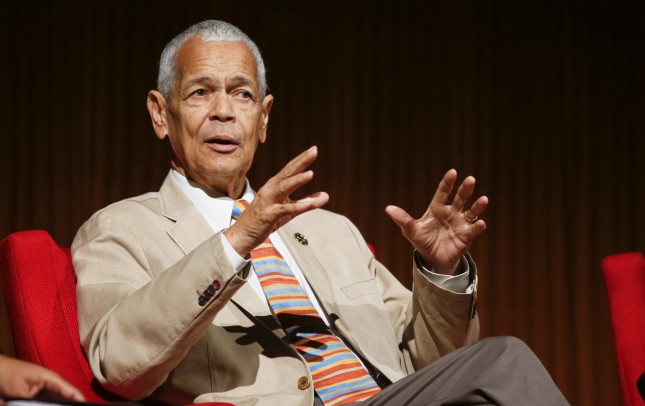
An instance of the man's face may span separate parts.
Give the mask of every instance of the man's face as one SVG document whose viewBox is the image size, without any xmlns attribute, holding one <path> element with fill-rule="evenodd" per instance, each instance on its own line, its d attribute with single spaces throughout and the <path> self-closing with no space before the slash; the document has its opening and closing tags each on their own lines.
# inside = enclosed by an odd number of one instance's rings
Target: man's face
<svg viewBox="0 0 645 406">
<path fill-rule="evenodd" d="M 170 100 L 166 101 L 160 93 L 153 91 L 148 96 L 148 108 L 158 100 L 159 112 L 156 118 L 152 109 L 151 114 L 157 135 L 162 139 L 168 134 L 173 150 L 173 168 L 195 182 L 233 198 L 238 197 L 244 188 L 246 174 L 251 166 L 257 146 L 265 141 L 269 113 L 273 99 L 270 95 L 260 100 L 255 57 L 243 42 L 203 42 L 199 37 L 193 37 L 184 44 L 177 55 L 178 77 Z"/>
</svg>

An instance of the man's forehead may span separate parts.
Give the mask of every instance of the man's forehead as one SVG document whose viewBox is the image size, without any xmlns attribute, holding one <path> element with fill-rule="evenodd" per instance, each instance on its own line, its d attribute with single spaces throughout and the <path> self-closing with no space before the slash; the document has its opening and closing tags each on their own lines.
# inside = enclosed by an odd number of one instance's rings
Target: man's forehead
<svg viewBox="0 0 645 406">
<path fill-rule="evenodd" d="M 248 75 L 255 81 L 257 81 L 257 65 L 255 57 L 250 49 L 244 42 L 234 41 L 204 40 L 198 36 L 193 36 L 182 45 L 177 55 L 177 65 L 180 75 L 189 74 L 193 71 L 215 66 L 239 71 L 238 74 L 244 74 Z"/>
</svg>

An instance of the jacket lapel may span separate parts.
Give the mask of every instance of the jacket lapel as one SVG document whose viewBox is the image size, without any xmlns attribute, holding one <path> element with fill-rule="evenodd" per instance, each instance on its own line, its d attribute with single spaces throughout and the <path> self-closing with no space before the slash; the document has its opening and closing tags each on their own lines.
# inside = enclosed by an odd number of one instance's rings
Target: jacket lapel
<svg viewBox="0 0 645 406">
<path fill-rule="evenodd" d="M 213 231 L 198 210 L 180 188 L 172 179 L 170 173 L 166 178 L 160 190 L 161 214 L 174 222 L 166 231 L 169 236 L 179 247 L 185 256 L 208 238 L 213 235 Z"/>
</svg>

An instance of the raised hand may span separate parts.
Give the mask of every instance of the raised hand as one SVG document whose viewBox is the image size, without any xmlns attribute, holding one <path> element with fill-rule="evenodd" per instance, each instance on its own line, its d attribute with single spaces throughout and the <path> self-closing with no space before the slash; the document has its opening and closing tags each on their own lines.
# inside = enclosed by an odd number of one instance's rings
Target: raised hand
<svg viewBox="0 0 645 406">
<path fill-rule="evenodd" d="M 479 234 L 485 230 L 486 224 L 479 216 L 484 212 L 488 204 L 488 199 L 485 195 L 478 198 L 469 209 L 465 209 L 467 201 L 471 198 L 475 185 L 475 178 L 471 176 L 465 178 L 452 198 L 452 192 L 457 179 L 457 170 L 451 169 L 443 177 L 427 210 L 419 219 L 415 219 L 402 209 L 396 206 L 386 206 L 386 212 L 401 229 L 403 234 L 419 253 L 426 266 L 430 267 L 435 273 L 454 274 L 461 257 L 468 249 Z"/>
<path fill-rule="evenodd" d="M 237 222 L 224 232 L 225 236 L 233 248 L 243 257 L 247 256 L 249 252 L 265 240 L 269 234 L 277 229 L 299 214 L 321 207 L 329 201 L 328 193 L 318 192 L 294 201 L 289 195 L 313 179 L 313 171 L 306 169 L 317 159 L 317 147 L 313 146 L 300 154 L 292 160 L 276 175 L 270 179 L 258 191 L 253 201 L 240 217 Z"/>
</svg>

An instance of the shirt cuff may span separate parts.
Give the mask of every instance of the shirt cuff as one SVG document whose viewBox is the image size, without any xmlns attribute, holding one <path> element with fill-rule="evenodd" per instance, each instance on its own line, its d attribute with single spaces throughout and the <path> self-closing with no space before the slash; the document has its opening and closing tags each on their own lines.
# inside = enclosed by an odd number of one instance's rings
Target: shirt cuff
<svg viewBox="0 0 645 406">
<path fill-rule="evenodd" d="M 432 283 L 443 289 L 456 293 L 473 293 L 474 289 L 473 284 L 469 282 L 469 276 L 470 270 L 468 262 L 465 257 L 461 257 L 458 271 L 462 271 L 455 275 L 446 275 L 433 272 L 425 267 L 420 259 L 417 251 L 414 252 L 414 257 L 416 264 L 422 275 L 428 279 Z"/>
<path fill-rule="evenodd" d="M 228 241 L 224 234 L 225 233 L 220 233 L 221 242 L 226 256 L 228 258 L 229 262 L 233 268 L 237 270 L 238 276 L 242 277 L 242 273 L 250 261 L 250 259 L 246 259 L 240 256 L 237 252 L 231 245 Z"/>
</svg>

